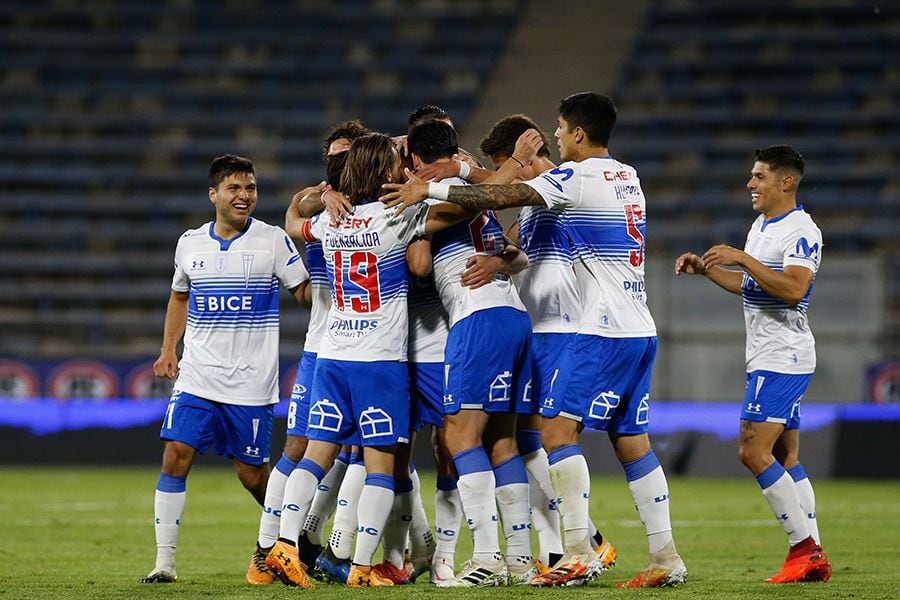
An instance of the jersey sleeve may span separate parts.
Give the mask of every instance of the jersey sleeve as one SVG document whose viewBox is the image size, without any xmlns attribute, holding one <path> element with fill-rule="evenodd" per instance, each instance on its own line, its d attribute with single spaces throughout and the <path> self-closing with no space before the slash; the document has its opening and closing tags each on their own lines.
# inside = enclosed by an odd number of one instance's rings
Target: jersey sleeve
<svg viewBox="0 0 900 600">
<path fill-rule="evenodd" d="M 275 227 L 274 256 L 275 274 L 285 288 L 292 289 L 310 278 L 307 270 L 295 245 L 285 231 L 279 227 Z"/>
<path fill-rule="evenodd" d="M 301 229 L 301 236 L 305 242 L 314 242 L 320 240 L 322 235 L 321 231 L 315 231 L 317 224 L 321 223 L 320 214 L 315 215 L 312 219 L 303 222 Z"/>
<path fill-rule="evenodd" d="M 190 279 L 184 268 L 185 261 L 184 250 L 185 244 L 182 242 L 186 239 L 183 234 L 177 244 L 175 253 L 174 268 L 174 272 L 171 287 L 172 290 L 180 292 L 188 292 L 190 289 Z"/>
<path fill-rule="evenodd" d="M 548 209 L 560 211 L 576 207 L 581 203 L 581 166 L 574 162 L 565 162 L 559 166 L 542 174 L 535 178 L 524 183 L 534 189 L 540 194 Z"/>
<path fill-rule="evenodd" d="M 428 212 L 430 205 L 428 202 L 421 202 L 406 208 L 402 213 L 391 219 L 391 225 L 394 229 L 399 240 L 403 243 L 408 244 L 416 237 L 420 237 L 424 235 Z"/>
<path fill-rule="evenodd" d="M 808 268 L 815 274 L 819 267 L 823 246 L 821 231 L 811 222 L 801 226 L 791 233 L 785 240 L 783 267 L 794 265 Z"/>
</svg>

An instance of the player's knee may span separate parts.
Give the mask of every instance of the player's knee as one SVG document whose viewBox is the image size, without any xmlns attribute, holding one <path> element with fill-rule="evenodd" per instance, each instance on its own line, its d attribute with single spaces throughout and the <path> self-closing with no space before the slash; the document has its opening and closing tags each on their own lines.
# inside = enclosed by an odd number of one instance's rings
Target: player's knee
<svg viewBox="0 0 900 600">
<path fill-rule="evenodd" d="M 268 478 L 268 471 L 264 466 L 254 467 L 247 465 L 238 469 L 238 477 L 245 489 L 256 497 L 264 497 Z"/>
<path fill-rule="evenodd" d="M 166 443 L 163 455 L 162 468 L 162 472 L 173 477 L 186 477 L 190 470 L 195 452 L 193 448 L 182 443 L 170 441 Z"/>
<path fill-rule="evenodd" d="M 304 437 L 289 435 L 285 442 L 284 449 L 284 453 L 291 461 L 298 462 L 304 456 L 308 443 L 308 439 Z"/>
</svg>

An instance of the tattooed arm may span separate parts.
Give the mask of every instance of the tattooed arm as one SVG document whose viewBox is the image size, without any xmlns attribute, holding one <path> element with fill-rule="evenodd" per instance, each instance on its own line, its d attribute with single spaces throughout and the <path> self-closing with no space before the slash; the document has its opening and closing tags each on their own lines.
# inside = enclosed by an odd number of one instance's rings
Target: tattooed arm
<svg viewBox="0 0 900 600">
<path fill-rule="evenodd" d="M 502 185 L 450 186 L 447 201 L 467 208 L 480 210 L 489 209 L 501 209 L 511 207 L 534 205 L 544 206 L 545 202 L 539 193 L 530 186 L 523 184 L 508 184 Z"/>
</svg>

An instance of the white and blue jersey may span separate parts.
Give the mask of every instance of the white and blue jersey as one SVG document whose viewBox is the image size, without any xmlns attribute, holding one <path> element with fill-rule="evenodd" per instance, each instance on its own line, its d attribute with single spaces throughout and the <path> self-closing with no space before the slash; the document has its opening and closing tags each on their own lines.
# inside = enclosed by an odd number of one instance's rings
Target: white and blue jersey
<svg viewBox="0 0 900 600">
<path fill-rule="evenodd" d="M 309 275 L 292 241 L 282 229 L 251 218 L 246 230 L 230 240 L 224 240 L 215 235 L 213 222 L 184 233 L 177 243 L 172 290 L 190 293 L 183 354 L 174 388 L 214 402 L 252 406 L 278 403 L 279 324 L 278 283 L 291 290 L 308 279 Z"/>
<path fill-rule="evenodd" d="M 320 240 L 323 244 L 327 275 L 331 291 L 331 306 L 318 354 L 319 358 L 366 362 L 390 360 L 405 361 L 407 357 L 408 323 L 407 305 L 408 271 L 405 257 L 406 247 L 415 236 L 420 223 L 424 224 L 428 207 L 423 204 L 412 207 L 395 216 L 378 202 L 371 202 L 355 206 L 354 212 L 333 226 L 328 218 L 315 219 L 304 224 L 303 235 L 307 241 Z"/>
<path fill-rule="evenodd" d="M 518 235 L 520 246 L 529 258 L 529 267 L 513 277 L 521 299 L 531 319 L 533 332 L 537 334 L 546 333 L 576 333 L 579 327 L 581 310 L 573 264 L 573 255 L 571 245 L 559 212 L 536 206 L 522 207 L 518 217 Z"/>
<path fill-rule="evenodd" d="M 582 312 L 579 333 L 616 338 L 650 337 L 656 335 L 655 324 L 647 306 L 644 274 L 646 217 L 645 198 L 635 169 L 610 157 L 592 157 L 580 162 L 566 162 L 532 180 L 525 182 L 540 194 L 549 209 L 560 213 L 572 246 Z"/>
<path fill-rule="evenodd" d="M 746 369 L 748 373 L 759 370 L 790 374 L 806 374 L 814 372 L 816 364 L 815 343 L 808 321 L 807 312 L 812 284 L 799 304 L 792 306 L 766 293 L 748 274 L 744 273 L 741 290 L 747 335 L 746 344 Z M 803 207 L 799 206 L 793 210 L 768 221 L 761 214 L 754 222 L 747 237 L 745 251 L 767 267 L 779 272 L 792 265 L 808 268 L 815 275 L 819 267 L 823 246 L 821 232 Z"/>
<path fill-rule="evenodd" d="M 409 282 L 408 306 L 409 310 L 409 346 L 408 353 L 410 384 L 410 393 L 412 401 L 412 424 L 417 430 L 426 422 L 438 427 L 443 427 L 443 410 L 442 405 L 443 391 L 444 353 L 449 330 L 449 318 L 435 286 L 433 276 L 419 277 L 411 275 Z"/>
<path fill-rule="evenodd" d="M 501 254 L 506 247 L 502 228 L 493 211 L 482 211 L 471 219 L 463 221 L 441 231 L 435 232 L 432 237 L 432 253 L 434 257 L 434 280 L 442 301 L 449 315 L 451 328 L 460 320 L 480 310 L 496 307 L 511 307 L 524 312 L 525 308 L 515 287 L 507 275 L 498 273 L 492 282 L 474 290 L 462 286 L 460 279 L 466 268 L 466 262 L 472 256 L 478 254 L 491 256 Z M 465 184 L 464 180 L 453 178 L 441 181 L 450 184 Z"/>
<path fill-rule="evenodd" d="M 312 303 L 303 351 L 317 353 L 321 339 L 327 326 L 327 321 L 331 300 L 331 292 L 328 279 L 326 264 L 321 241 L 311 241 L 306 243 L 306 259 L 307 267 L 310 276 Z"/>
<path fill-rule="evenodd" d="M 445 414 L 454 414 L 463 408 L 499 412 L 534 413 L 538 408 L 531 403 L 531 371 L 530 322 L 515 287 L 508 276 L 499 274 L 489 283 L 477 289 L 464 288 L 460 281 L 468 259 L 475 254 L 498 255 L 505 250 L 505 242 L 501 226 L 492 211 L 482 211 L 473 218 L 432 234 L 435 282 L 445 307 L 450 315 L 450 327 L 445 352 L 443 409 Z M 443 183 L 465 183 L 454 178 Z"/>
<path fill-rule="evenodd" d="M 407 296 L 409 275 L 406 260 L 406 247 L 425 224 L 427 205 L 412 207 L 395 216 L 377 201 L 357 205 L 352 213 L 334 225 L 326 217 L 304 223 L 303 236 L 307 241 L 322 240 L 332 299 L 326 329 L 319 348 L 309 412 L 307 435 L 309 439 L 344 444 L 353 431 L 358 431 L 363 446 L 384 446 L 409 440 L 410 431 L 409 379 L 406 365 L 408 332 Z"/>
</svg>

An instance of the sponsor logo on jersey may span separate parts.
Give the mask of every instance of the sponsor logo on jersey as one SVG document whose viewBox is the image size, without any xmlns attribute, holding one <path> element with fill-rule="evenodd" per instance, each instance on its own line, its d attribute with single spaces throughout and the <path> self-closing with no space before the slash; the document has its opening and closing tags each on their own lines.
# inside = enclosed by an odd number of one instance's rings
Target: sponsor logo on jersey
<svg viewBox="0 0 900 600">
<path fill-rule="evenodd" d="M 626 181 L 636 179 L 636 176 L 632 173 L 625 170 L 619 171 L 603 171 L 603 176 L 606 181 Z"/>
<path fill-rule="evenodd" d="M 811 247 L 806 237 L 800 237 L 796 243 L 794 252 L 790 256 L 798 258 L 804 258 L 815 261 L 818 259 L 819 249 L 819 243 L 814 243 Z"/>
<path fill-rule="evenodd" d="M 252 301 L 253 297 L 249 295 L 216 296 L 202 295 L 199 294 L 195 295 L 197 311 L 202 312 L 230 312 L 249 311 L 253 310 Z"/>
</svg>

